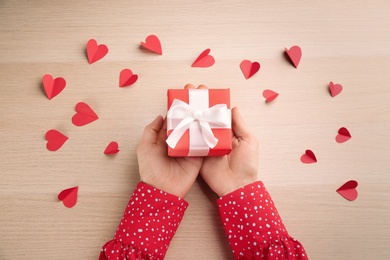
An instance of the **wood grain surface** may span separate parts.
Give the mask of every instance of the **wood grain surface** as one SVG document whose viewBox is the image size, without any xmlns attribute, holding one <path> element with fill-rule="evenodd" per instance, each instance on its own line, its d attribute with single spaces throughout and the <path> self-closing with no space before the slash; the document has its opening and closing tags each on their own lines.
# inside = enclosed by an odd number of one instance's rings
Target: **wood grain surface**
<svg viewBox="0 0 390 260">
<path fill-rule="evenodd" d="M 390 2 L 385 0 L 361 1 L 126 1 L 22 1 L 0 0 L 0 259 L 97 259 L 101 246 L 113 236 L 127 202 L 139 178 L 135 149 L 144 126 L 158 114 L 166 114 L 166 92 L 168 88 L 182 88 L 186 83 L 205 84 L 212 88 L 230 88 L 233 106 L 238 106 L 261 144 L 259 176 L 268 188 L 291 235 L 303 242 L 310 259 L 389 259 L 390 231 L 390 14 Z M 219 219 L 215 201 L 216 197 L 199 178 L 186 198 L 190 205 L 165 259 L 233 259 Z M 99 115 L 99 120 L 83 127 L 76 127 L 71 122 L 76 102 L 87 102 Z M 63 92 L 50 101 L 45 97 L 40 78 L 46 73 L 66 78 L 67 85 Z M 86 61 L 85 44 L 91 38 L 107 45 L 110 51 L 105 58 L 91 65 Z M 50 129 L 58 129 L 70 137 L 57 153 L 46 150 L 45 132 Z M 65 208 L 56 198 L 60 190 L 78 185 L 79 191 L 78 204 L 72 209 Z M 149 33 L 158 35 L 163 45 L 163 55 L 159 56 L 139 48 L 139 44 Z M 346 201 L 335 190 L 350 179 L 357 179 L 359 196 L 354 202 Z M 304 53 L 299 68 L 295 69 L 283 56 L 284 47 L 300 45 Z M 191 68 L 192 61 L 207 47 L 217 61 L 211 68 Z M 261 62 L 261 70 L 253 77 L 245 81 L 238 64 L 244 59 Z M 119 72 L 128 67 L 140 76 L 138 82 L 129 88 L 118 88 Z M 336 131 L 343 125 L 351 131 L 352 139 L 342 145 L 335 142 Z M 317 154 L 318 164 L 302 165 L 299 158 L 306 149 L 312 149 Z M 345 90 L 333 99 L 327 91 L 330 80 L 342 84 Z M 105 156 L 103 152 L 107 144 L 114 140 L 119 143 L 120 151 L 116 156 Z M 261 95 L 264 89 L 272 89 L 281 95 L 267 105 Z"/>
</svg>

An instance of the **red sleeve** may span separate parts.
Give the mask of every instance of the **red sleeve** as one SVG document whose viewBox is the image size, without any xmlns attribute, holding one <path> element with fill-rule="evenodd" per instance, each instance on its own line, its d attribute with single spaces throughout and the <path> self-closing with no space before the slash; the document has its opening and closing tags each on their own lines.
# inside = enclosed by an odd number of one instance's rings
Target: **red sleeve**
<svg viewBox="0 0 390 260">
<path fill-rule="evenodd" d="M 235 259 L 277 259 L 281 260 L 286 259 L 306 260 L 308 258 L 302 245 L 296 240 L 290 237 L 278 213 L 270 196 L 262 182 L 259 181 L 245 186 L 234 191 L 218 199 L 219 212 L 222 220 L 225 232 L 228 237 Z"/>
<path fill-rule="evenodd" d="M 180 223 L 188 204 L 185 200 L 160 190 L 140 181 L 137 186 L 128 204 L 123 217 L 113 239 L 104 245 L 100 254 L 99 260 L 134 259 L 163 259 L 171 241 Z"/>
</svg>

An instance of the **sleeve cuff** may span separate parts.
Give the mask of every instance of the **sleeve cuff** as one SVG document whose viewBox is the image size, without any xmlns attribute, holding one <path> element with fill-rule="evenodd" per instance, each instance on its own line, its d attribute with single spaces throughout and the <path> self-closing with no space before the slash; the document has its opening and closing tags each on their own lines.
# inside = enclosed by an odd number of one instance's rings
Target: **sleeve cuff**
<svg viewBox="0 0 390 260">
<path fill-rule="evenodd" d="M 118 253 L 118 256 L 123 256 L 123 252 L 133 253 L 142 252 L 142 255 L 155 258 L 152 259 L 162 259 L 165 255 L 171 241 L 183 217 L 184 213 L 189 204 L 183 199 L 171 194 L 165 192 L 140 181 L 137 186 L 127 206 L 122 219 L 119 225 L 113 240 L 109 242 L 104 246 L 103 250 L 105 254 Z M 117 259 L 111 256 L 106 259 Z M 115 251 L 110 248 L 115 246 Z M 123 250 L 118 250 L 118 246 Z"/>
<path fill-rule="evenodd" d="M 266 256 L 271 257 L 281 257 L 280 259 L 286 259 L 282 257 L 301 256 L 303 258 L 291 258 L 294 259 L 306 259 L 305 251 L 300 243 L 290 237 L 269 194 L 261 181 L 258 181 L 238 189 L 222 197 L 217 200 L 219 211 L 223 224 L 225 232 L 228 237 L 235 259 L 253 259 L 261 259 Z"/>
</svg>

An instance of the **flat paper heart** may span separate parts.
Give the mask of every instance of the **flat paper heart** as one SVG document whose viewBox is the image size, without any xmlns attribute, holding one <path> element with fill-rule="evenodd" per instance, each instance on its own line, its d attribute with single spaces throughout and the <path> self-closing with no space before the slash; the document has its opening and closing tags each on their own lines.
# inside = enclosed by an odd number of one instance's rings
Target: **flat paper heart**
<svg viewBox="0 0 390 260">
<path fill-rule="evenodd" d="M 98 117 L 96 113 L 90 108 L 90 106 L 83 102 L 78 102 L 75 108 L 75 109 L 77 113 L 72 117 L 72 123 L 77 126 L 82 126 L 90 123 L 98 119 Z"/>
<path fill-rule="evenodd" d="M 97 45 L 97 43 L 95 39 L 90 39 L 87 43 L 87 53 L 89 65 L 103 58 L 108 52 L 108 50 L 107 46 L 103 44 Z"/>
<path fill-rule="evenodd" d="M 77 186 L 75 187 L 66 189 L 62 191 L 58 194 L 58 199 L 63 202 L 64 206 L 68 208 L 72 208 L 77 202 L 78 187 Z"/>
<path fill-rule="evenodd" d="M 317 161 L 315 154 L 310 150 L 306 150 L 305 152 L 306 153 L 302 155 L 300 159 L 302 163 L 309 164 L 314 163 L 318 162 Z"/>
<path fill-rule="evenodd" d="M 120 73 L 119 83 L 119 87 L 124 87 L 129 86 L 133 84 L 137 81 L 138 77 L 138 75 L 133 73 L 130 69 L 123 69 Z"/>
<path fill-rule="evenodd" d="M 62 92 L 66 85 L 66 82 L 64 78 L 60 77 L 53 79 L 53 77 L 49 74 L 45 74 L 42 79 L 42 83 L 44 87 L 46 94 L 49 100 L 50 100 Z"/>
<path fill-rule="evenodd" d="M 162 55 L 162 47 L 159 38 L 155 35 L 150 35 L 146 38 L 145 42 L 141 42 L 141 45 L 145 48 L 151 51 L 160 55 Z"/>
<path fill-rule="evenodd" d="M 47 142 L 46 146 L 49 151 L 55 151 L 59 150 L 62 146 L 68 139 L 68 137 L 56 130 L 52 129 L 48 131 L 47 131 L 45 135 Z"/>
<path fill-rule="evenodd" d="M 279 94 L 271 90 L 267 90 L 269 89 L 265 90 L 264 90 L 262 94 L 265 99 L 265 102 L 270 102 L 274 100 Z"/>
<path fill-rule="evenodd" d="M 290 61 L 291 61 L 295 68 L 297 68 L 300 62 L 302 55 L 302 51 L 300 47 L 298 46 L 293 46 L 289 49 L 285 48 L 285 51 Z"/>
<path fill-rule="evenodd" d="M 330 80 L 329 86 L 329 90 L 332 97 L 334 97 L 341 93 L 343 89 L 342 85 L 340 84 L 335 84 L 331 81 Z"/>
<path fill-rule="evenodd" d="M 118 145 L 118 143 L 114 141 L 112 142 L 110 142 L 108 146 L 106 148 L 104 152 L 104 154 L 115 154 L 119 152 Z"/>
<path fill-rule="evenodd" d="M 204 68 L 212 66 L 215 62 L 215 60 L 213 56 L 209 55 L 210 51 L 210 49 L 206 49 L 200 54 L 191 66 L 194 67 L 202 67 Z"/>
<path fill-rule="evenodd" d="M 343 127 L 342 127 L 338 130 L 338 134 L 335 138 L 336 142 L 339 143 L 343 143 L 347 141 L 351 138 L 351 135 L 347 128 Z"/>
<path fill-rule="evenodd" d="M 240 67 L 245 78 L 248 79 L 254 75 L 260 68 L 260 64 L 257 62 L 253 62 L 253 63 L 249 60 L 244 60 L 240 63 Z"/>
<path fill-rule="evenodd" d="M 346 199 L 351 201 L 355 200 L 358 196 L 358 191 L 357 193 L 356 187 L 358 186 L 358 182 L 354 180 L 351 180 L 343 184 L 339 189 L 335 190 L 342 196 Z"/>
</svg>

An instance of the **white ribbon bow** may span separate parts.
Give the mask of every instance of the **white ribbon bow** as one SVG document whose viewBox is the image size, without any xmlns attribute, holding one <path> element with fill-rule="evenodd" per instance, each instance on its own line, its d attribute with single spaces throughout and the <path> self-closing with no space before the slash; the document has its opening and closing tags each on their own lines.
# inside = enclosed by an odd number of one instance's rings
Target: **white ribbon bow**
<svg viewBox="0 0 390 260">
<path fill-rule="evenodd" d="M 181 120 L 180 122 L 174 129 L 169 136 L 166 141 L 168 145 L 172 148 L 174 148 L 182 136 L 194 121 L 195 121 L 199 124 L 203 138 L 208 146 L 213 149 L 218 143 L 218 139 L 214 135 L 211 129 L 210 125 L 215 125 L 222 128 L 230 127 L 230 110 L 228 109 L 226 104 L 218 104 L 214 106 L 204 110 L 196 110 L 192 107 L 186 103 L 180 100 L 175 99 L 172 104 L 166 116 L 170 119 L 177 119 Z"/>
</svg>

